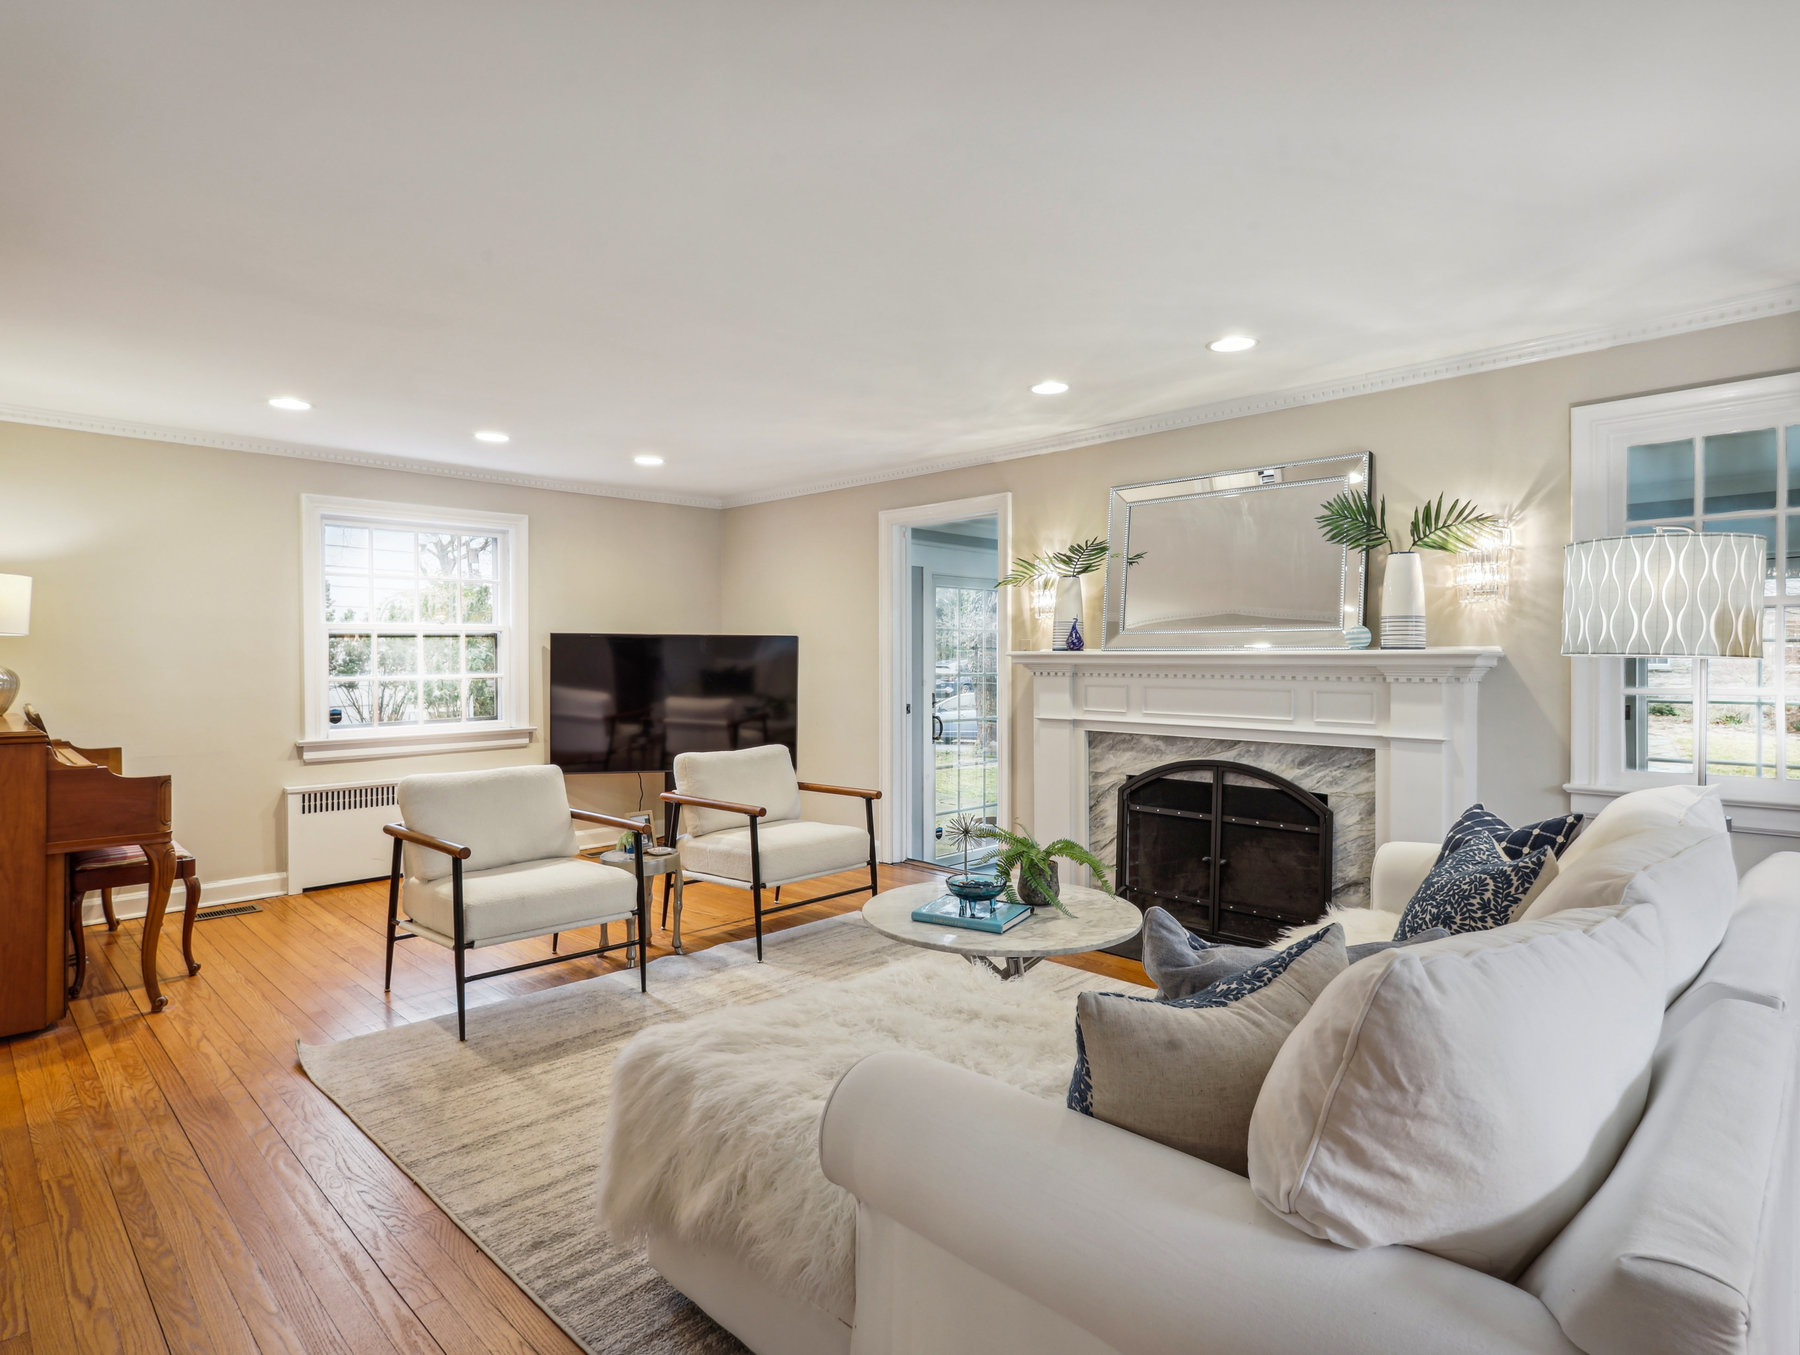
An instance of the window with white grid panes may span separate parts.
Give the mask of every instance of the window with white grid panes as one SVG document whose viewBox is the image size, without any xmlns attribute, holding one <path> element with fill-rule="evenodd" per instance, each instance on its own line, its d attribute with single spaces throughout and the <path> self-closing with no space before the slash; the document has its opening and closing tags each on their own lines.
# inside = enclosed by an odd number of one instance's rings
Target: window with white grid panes
<svg viewBox="0 0 1800 1355">
<path fill-rule="evenodd" d="M 501 721 L 515 674 L 507 671 L 510 633 L 507 533 L 503 530 L 327 517 L 319 519 L 322 617 L 326 639 L 323 724 L 330 733 L 479 728 Z"/>
<path fill-rule="evenodd" d="M 1759 535 L 1767 545 L 1761 657 L 1712 659 L 1708 670 L 1707 769 L 1710 777 L 1800 781 L 1800 426 L 1783 422 L 1770 427 L 1632 445 L 1626 450 L 1625 531 L 1634 534 L 1669 528 Z M 1624 664 L 1625 770 L 1693 775 L 1693 661 L 1683 658 L 1626 660 Z"/>
</svg>

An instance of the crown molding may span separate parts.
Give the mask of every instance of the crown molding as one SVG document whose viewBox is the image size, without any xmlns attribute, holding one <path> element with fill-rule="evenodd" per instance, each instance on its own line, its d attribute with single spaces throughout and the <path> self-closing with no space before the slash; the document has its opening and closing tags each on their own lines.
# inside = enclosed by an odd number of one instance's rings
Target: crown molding
<svg viewBox="0 0 1800 1355">
<path fill-rule="evenodd" d="M 535 476 L 375 453 L 157 425 L 0 403 L 0 421 L 315 461 L 560 492 L 718 510 L 726 506 L 720 497 L 659 491 L 587 481 Z"/>
<path fill-rule="evenodd" d="M 992 464 L 1390 390 L 1800 311 L 1800 282 L 1629 324 L 1598 327 L 1334 380 L 1211 403 L 924 462 L 824 480 L 802 480 L 735 495 L 682 494 L 588 481 L 536 476 L 352 450 L 157 425 L 0 403 L 0 421 L 223 449 L 537 489 L 716 510 L 734 508 Z"/>
<path fill-rule="evenodd" d="M 726 496 L 723 506 L 732 508 L 986 465 L 1416 385 L 1800 311 L 1800 282 L 1626 325 L 1603 326 L 1325 382 L 1232 399 L 883 471 Z"/>
</svg>

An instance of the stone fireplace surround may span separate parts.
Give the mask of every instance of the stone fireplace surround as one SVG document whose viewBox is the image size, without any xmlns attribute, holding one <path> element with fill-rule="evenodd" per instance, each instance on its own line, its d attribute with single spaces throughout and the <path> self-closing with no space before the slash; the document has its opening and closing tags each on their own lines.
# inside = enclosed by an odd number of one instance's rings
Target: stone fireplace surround
<svg viewBox="0 0 1800 1355">
<path fill-rule="evenodd" d="M 1117 788 L 1127 776 L 1184 757 L 1224 757 L 1272 770 L 1329 797 L 1338 820 L 1333 901 L 1346 906 L 1366 905 L 1369 862 L 1377 845 L 1390 840 L 1438 841 L 1458 814 L 1476 799 L 1478 682 L 1503 658 L 1498 647 L 1442 647 L 1410 651 L 1257 650 L 1169 653 L 1020 651 L 1010 658 L 1033 675 L 1033 830 L 1041 841 L 1068 836 L 1111 863 Z"/>
</svg>

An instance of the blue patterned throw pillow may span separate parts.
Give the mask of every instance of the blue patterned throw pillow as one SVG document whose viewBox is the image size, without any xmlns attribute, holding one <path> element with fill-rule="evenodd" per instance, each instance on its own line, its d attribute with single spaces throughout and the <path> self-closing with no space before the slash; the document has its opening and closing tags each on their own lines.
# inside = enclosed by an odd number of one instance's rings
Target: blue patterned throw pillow
<svg viewBox="0 0 1800 1355">
<path fill-rule="evenodd" d="M 1550 849 L 1541 848 L 1516 861 L 1508 858 L 1496 838 L 1476 832 L 1435 864 L 1403 911 L 1393 939 L 1401 942 L 1429 928 L 1440 927 L 1453 934 L 1485 930 L 1507 924 L 1531 890 L 1550 858 Z"/>
<path fill-rule="evenodd" d="M 1578 813 L 1562 815 L 1514 828 L 1477 802 L 1461 815 L 1446 835 L 1438 859 L 1440 863 L 1472 837 L 1485 836 L 1494 840 L 1508 859 L 1517 861 L 1536 851 L 1548 849 L 1552 855 L 1559 856 L 1573 839 L 1584 816 Z"/>
<path fill-rule="evenodd" d="M 1341 928 L 1332 926 L 1311 934 L 1262 962 L 1221 979 L 1199 992 L 1176 999 L 1149 998 L 1126 994 L 1106 995 L 1123 1001 L 1152 1003 L 1175 1009 L 1214 1008 L 1228 1006 L 1266 987 L 1282 975 L 1302 955 L 1335 933 L 1341 938 Z M 1068 1108 L 1089 1116 L 1093 1116 L 1093 1091 L 1091 1069 L 1079 1020 L 1076 1027 L 1077 1056 L 1067 1100 Z"/>
</svg>

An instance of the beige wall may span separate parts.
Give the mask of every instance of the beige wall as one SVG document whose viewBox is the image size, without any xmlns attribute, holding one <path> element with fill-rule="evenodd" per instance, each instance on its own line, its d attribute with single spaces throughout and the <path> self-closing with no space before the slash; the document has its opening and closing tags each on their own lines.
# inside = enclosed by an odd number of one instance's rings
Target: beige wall
<svg viewBox="0 0 1800 1355">
<path fill-rule="evenodd" d="M 1569 414 L 1572 405 L 1800 367 L 1800 315 L 1790 315 L 1524 366 L 1010 462 L 730 510 L 725 523 L 723 615 L 734 630 L 796 632 L 802 639 L 800 762 L 805 776 L 871 786 L 877 773 L 877 514 L 882 510 L 1007 491 L 1013 494 L 1013 547 L 1017 555 L 1104 533 L 1109 485 L 1369 449 L 1375 453 L 1377 489 L 1399 507 L 1445 491 L 1515 515 L 1520 531 L 1512 602 L 1497 616 L 1463 610 L 1455 598 L 1446 561 L 1427 557 L 1432 643 L 1499 643 L 1507 658 L 1481 687 L 1481 796 L 1508 817 L 1542 816 L 1565 806 L 1569 715 L 1568 664 L 1559 656 L 1561 553 L 1569 522 Z M 1030 822 L 1030 678 L 1015 669 L 1011 771 L 1015 816 Z M 1048 638 L 1015 601 L 1014 632 L 1042 649 Z M 1090 580 L 1089 611 L 1098 614 L 1100 584 Z"/>
<path fill-rule="evenodd" d="M 709 630 L 718 628 L 721 514 L 710 511 L 0 423 L 0 572 L 30 573 L 35 579 L 31 636 L 0 640 L 0 661 L 22 675 L 21 701 L 35 704 L 56 734 L 82 745 L 121 745 L 127 773 L 174 775 L 176 835 L 197 857 L 208 882 L 279 872 L 284 786 L 544 759 L 547 634 L 559 630 Z M 531 712 L 540 737 L 527 749 L 305 766 L 293 746 L 302 729 L 300 495 L 320 493 L 530 515 Z M 637 781 L 628 777 L 578 777 L 571 798 L 594 808 L 635 808 Z"/>
<path fill-rule="evenodd" d="M 532 720 L 543 727 L 547 633 L 556 630 L 711 630 L 793 633 L 802 637 L 800 769 L 813 780 L 872 785 L 877 775 L 877 512 L 1009 490 L 1014 496 L 1014 551 L 1025 553 L 1104 531 L 1108 485 L 1363 449 L 1376 452 L 1378 488 L 1401 506 L 1445 490 L 1515 514 L 1522 534 L 1512 604 L 1498 617 L 1459 609 L 1443 561 L 1430 560 L 1432 641 L 1502 644 L 1508 659 L 1483 685 L 1481 795 L 1511 817 L 1547 813 L 1562 805 L 1568 737 L 1568 665 L 1557 655 L 1561 548 L 1568 526 L 1568 418 L 1571 405 L 1800 367 L 1800 316 L 1791 315 L 1527 366 L 1028 459 L 717 512 L 0 423 L 0 570 L 36 577 L 32 635 L 0 641 L 0 662 L 20 671 L 24 693 L 60 734 L 79 743 L 123 745 L 129 772 L 174 775 L 177 831 L 212 882 L 279 872 L 283 786 L 544 759 L 544 744 L 503 752 L 304 766 L 293 747 L 302 727 L 299 496 L 309 492 L 524 513 L 531 515 Z M 1030 822 L 1029 682 L 1019 673 L 1012 720 L 1014 813 Z M 633 808 L 639 787 L 626 778 L 578 778 L 571 796 L 594 808 Z M 1015 636 L 1046 645 L 1015 598 Z M 856 813 L 830 801 L 816 812 Z"/>
</svg>

